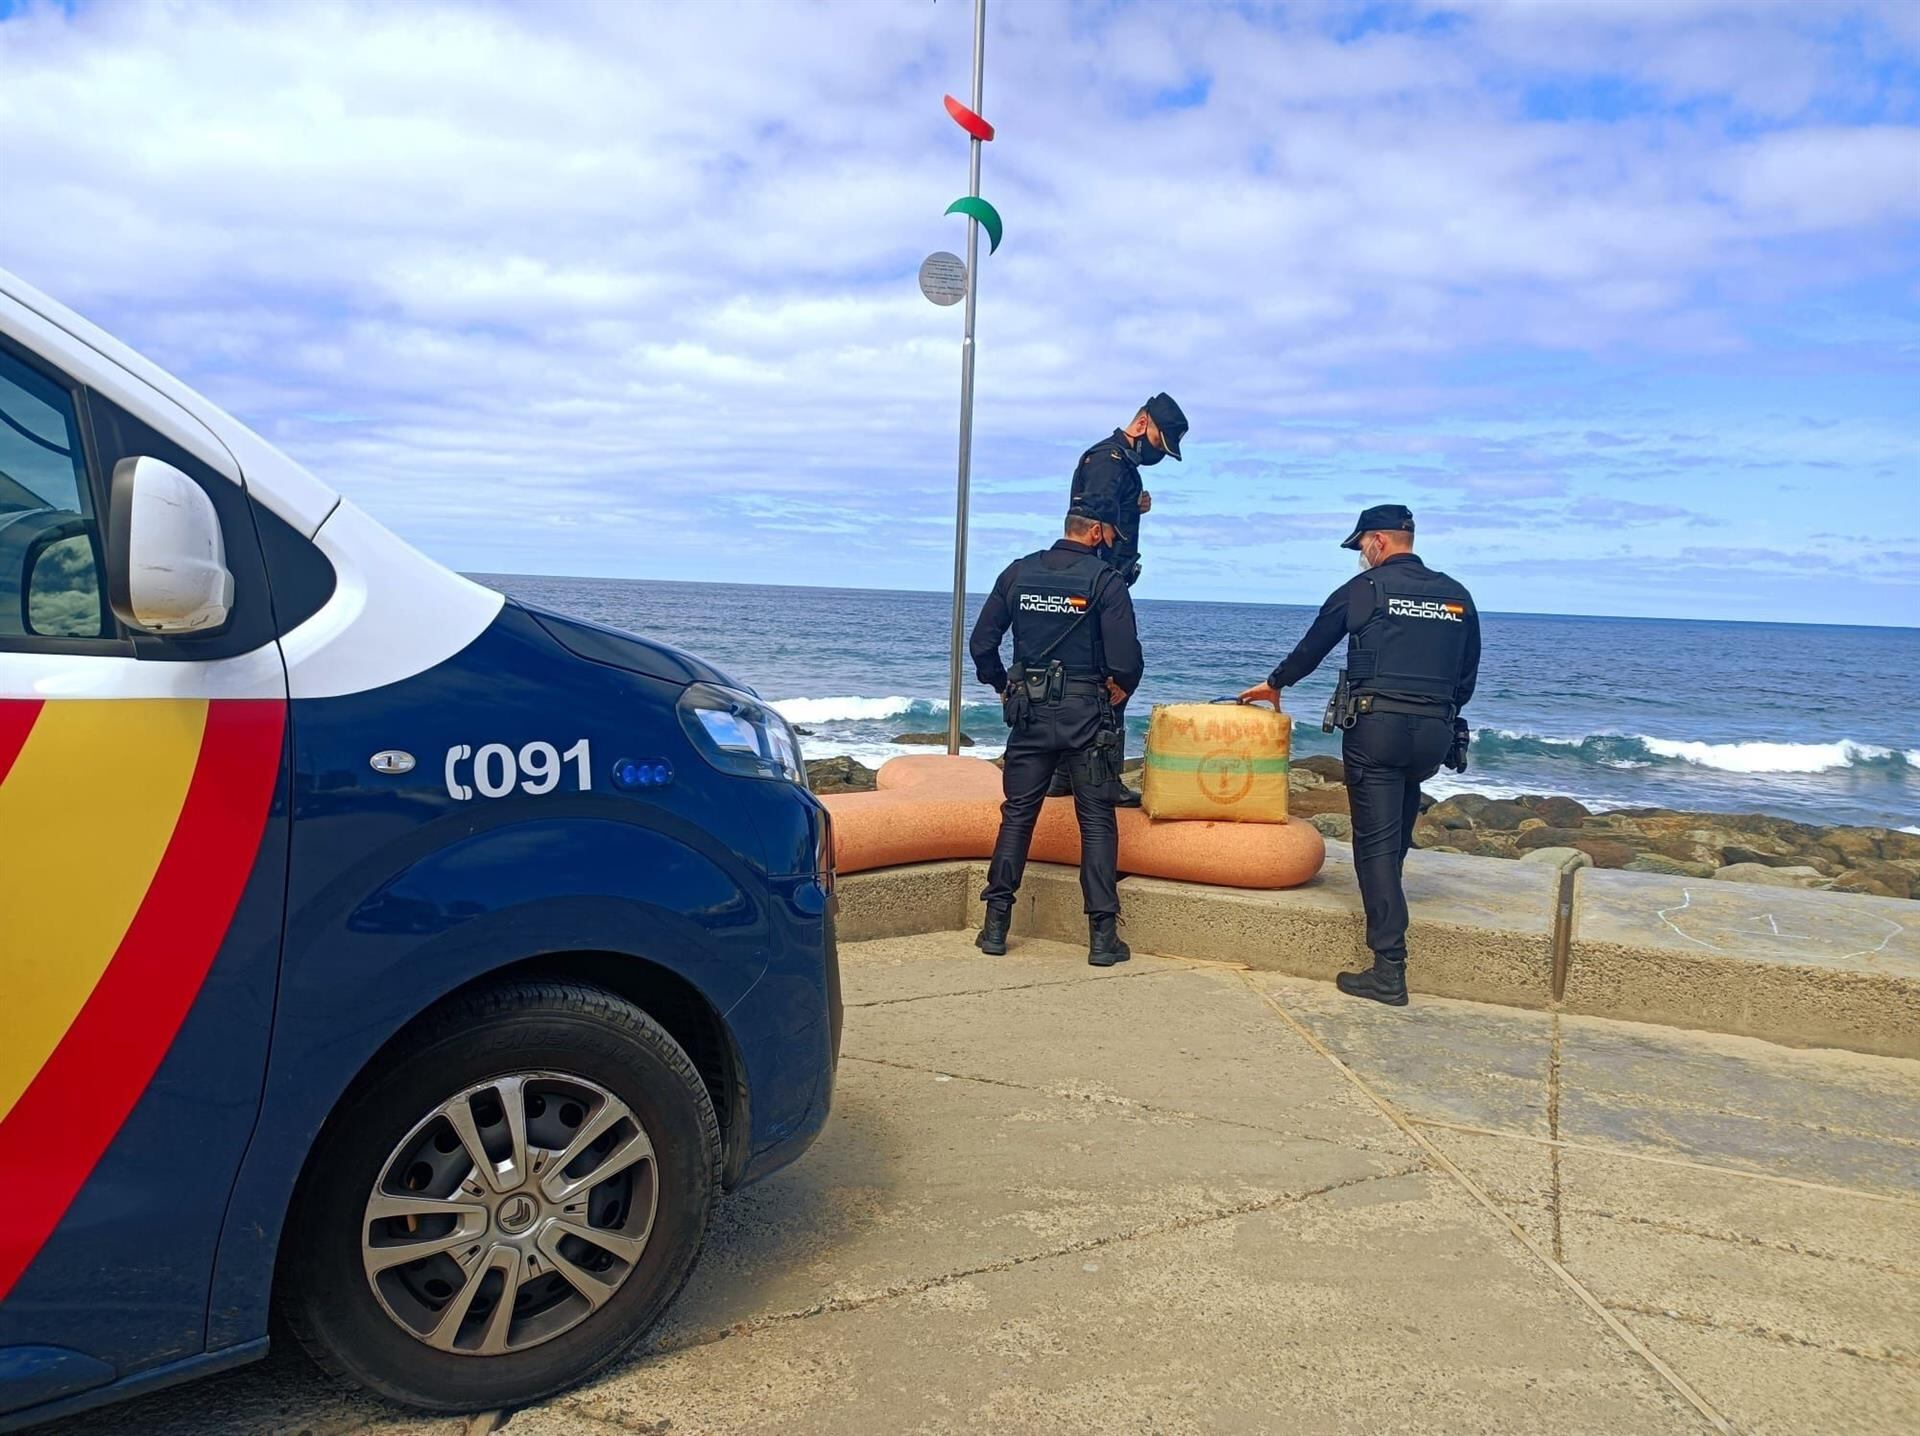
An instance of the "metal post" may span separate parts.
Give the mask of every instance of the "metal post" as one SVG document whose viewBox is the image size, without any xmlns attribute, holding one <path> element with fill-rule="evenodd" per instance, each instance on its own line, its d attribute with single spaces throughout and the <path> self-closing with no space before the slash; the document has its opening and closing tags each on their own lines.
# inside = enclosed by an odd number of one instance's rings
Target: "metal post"
<svg viewBox="0 0 1920 1436">
<path fill-rule="evenodd" d="M 978 220 L 968 217 L 961 389 L 949 697 L 948 753 L 955 756 L 960 751 L 967 558 L 967 546 L 975 342 L 974 332 L 979 269 L 977 260 Z M 975 114 L 983 113 L 983 75 L 985 24 L 985 0 L 975 0 L 973 66 L 971 107 Z M 983 143 L 978 137 L 970 140 L 970 196 L 979 197 Z"/>
</svg>

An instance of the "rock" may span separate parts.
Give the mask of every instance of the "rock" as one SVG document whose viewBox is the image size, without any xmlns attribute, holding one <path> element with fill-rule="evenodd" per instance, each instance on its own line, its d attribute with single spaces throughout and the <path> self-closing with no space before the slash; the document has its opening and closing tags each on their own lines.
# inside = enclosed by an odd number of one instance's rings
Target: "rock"
<svg viewBox="0 0 1920 1436">
<path fill-rule="evenodd" d="M 1679 860 L 1657 852 L 1643 852 L 1625 865 L 1627 871 L 1673 876 L 1709 879 L 1715 875 L 1717 865 L 1709 862 Z"/>
<path fill-rule="evenodd" d="M 1352 842 L 1352 826 L 1350 817 L 1343 813 L 1327 812 L 1315 815 L 1309 821 L 1324 837 L 1344 842 Z"/>
<path fill-rule="evenodd" d="M 804 727 L 796 725 L 794 729 L 795 733 L 799 736 L 815 736 L 815 731 Z"/>
<path fill-rule="evenodd" d="M 1809 866 L 1770 866 L 1754 863 L 1724 865 L 1714 873 L 1714 879 L 1760 885 L 1811 889 L 1828 887 L 1828 879 L 1816 869 Z"/>
<path fill-rule="evenodd" d="M 1554 828 L 1544 825 L 1517 832 L 1516 843 L 1519 850 L 1526 851 L 1555 846 L 1571 847 L 1594 836 L 1581 829 Z"/>
<path fill-rule="evenodd" d="M 1450 844 L 1455 834 L 1424 817 L 1415 823 L 1413 834 L 1414 845 L 1423 849 L 1431 849 Z"/>
<path fill-rule="evenodd" d="M 875 788 L 875 772 L 847 755 L 808 761 L 806 765 L 811 790 L 816 794 L 869 791 Z"/>
<path fill-rule="evenodd" d="M 1728 844 L 1721 847 L 1723 865 L 1757 864 L 1764 866 L 1793 866 L 1799 861 L 1798 855 L 1774 853 L 1758 850 L 1738 844 Z"/>
<path fill-rule="evenodd" d="M 1833 890 L 1899 898 L 1913 897 L 1917 890 L 1914 872 L 1907 865 L 1881 861 L 1865 861 L 1857 867 L 1840 871 L 1833 884 Z"/>
<path fill-rule="evenodd" d="M 1920 834 L 1897 830 L 1866 830 L 1878 833 L 1877 842 L 1883 861 L 1920 862 Z"/>
<path fill-rule="evenodd" d="M 1529 850 L 1519 857 L 1519 862 L 1575 869 L 1594 866 L 1594 860 L 1588 853 L 1572 847 L 1542 847 Z"/>
<path fill-rule="evenodd" d="M 1843 866 L 1852 867 L 1881 858 L 1880 845 L 1869 829 L 1835 827 L 1822 830 L 1815 839 L 1819 846 L 1827 850 L 1832 858 Z"/>
<path fill-rule="evenodd" d="M 1532 817 L 1522 821 L 1518 826 L 1517 832 L 1525 832 L 1546 828 L 1550 825 L 1543 819 L 1536 817 Z"/>
<path fill-rule="evenodd" d="M 1327 755 L 1312 755 L 1292 761 L 1289 768 L 1303 770 L 1315 774 L 1325 782 L 1344 785 L 1344 765 L 1339 758 Z"/>
<path fill-rule="evenodd" d="M 1638 850 L 1628 843 L 1609 839 L 1587 837 L 1571 845 L 1591 858 L 1596 867 L 1609 870 L 1623 869 L 1639 855 Z"/>
<path fill-rule="evenodd" d="M 1323 786 L 1325 781 L 1311 769 L 1290 765 L 1288 773 L 1289 790 L 1295 791 Z"/>
<path fill-rule="evenodd" d="M 1476 825 L 1497 830 L 1516 830 L 1522 822 L 1535 816 L 1531 809 L 1519 802 L 1511 800 L 1496 800 L 1488 803 L 1476 817 Z"/>
<path fill-rule="evenodd" d="M 1435 807 L 1436 816 L 1443 809 L 1474 820 L 1494 801 L 1484 795 L 1471 792 L 1453 794 Z"/>
<path fill-rule="evenodd" d="M 1314 787 L 1290 791 L 1288 801 L 1289 816 L 1309 819 L 1324 814 L 1349 814 L 1350 802 L 1347 788 L 1338 784 L 1321 784 Z"/>
<path fill-rule="evenodd" d="M 1590 810 L 1574 799 L 1563 797 L 1546 797 L 1533 806 L 1535 813 L 1549 825 L 1559 827 L 1574 827 L 1590 815 Z"/>
<path fill-rule="evenodd" d="M 947 733 L 907 733 L 896 735 L 891 741 L 897 744 L 929 746 L 944 746 L 947 741 Z M 962 748 L 974 746 L 974 740 L 963 732 L 960 737 L 959 744 Z"/>
</svg>

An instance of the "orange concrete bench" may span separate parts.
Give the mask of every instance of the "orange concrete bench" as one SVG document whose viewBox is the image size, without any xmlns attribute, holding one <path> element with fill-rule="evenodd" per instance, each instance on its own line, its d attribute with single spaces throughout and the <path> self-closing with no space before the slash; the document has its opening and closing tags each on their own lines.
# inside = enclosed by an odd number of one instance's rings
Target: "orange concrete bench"
<svg viewBox="0 0 1920 1436">
<path fill-rule="evenodd" d="M 893 758 L 879 770 L 874 792 L 826 795 L 821 799 L 833 815 L 837 871 L 850 873 L 920 862 L 989 856 L 998 830 L 1001 789 L 1000 769 L 983 759 L 938 755 Z M 1139 809 L 1118 809 L 1121 873 L 1243 888 L 1272 889 L 1298 886 L 1318 874 L 1326 855 L 1322 835 L 1310 823 L 1297 819 L 1281 824 L 1149 820 Z M 1030 853 L 1033 860 L 1077 866 L 1081 853 L 1071 797 L 1044 802 Z"/>
</svg>

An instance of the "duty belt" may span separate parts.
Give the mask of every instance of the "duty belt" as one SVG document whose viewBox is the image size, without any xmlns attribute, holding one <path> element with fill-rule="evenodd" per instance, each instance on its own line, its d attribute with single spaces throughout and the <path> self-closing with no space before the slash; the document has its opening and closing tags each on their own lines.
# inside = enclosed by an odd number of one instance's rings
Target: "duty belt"
<svg viewBox="0 0 1920 1436">
<path fill-rule="evenodd" d="M 1353 696 L 1352 703 L 1356 714 L 1389 713 L 1428 717 L 1437 717 L 1450 722 L 1457 712 L 1455 706 L 1435 700 L 1429 701 L 1405 700 L 1372 693 L 1361 693 Z"/>
</svg>

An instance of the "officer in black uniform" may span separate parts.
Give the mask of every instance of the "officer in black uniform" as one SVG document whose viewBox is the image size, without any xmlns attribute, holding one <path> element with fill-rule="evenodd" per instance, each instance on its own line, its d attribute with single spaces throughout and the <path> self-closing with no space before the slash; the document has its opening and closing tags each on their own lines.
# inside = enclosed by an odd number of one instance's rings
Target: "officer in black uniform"
<svg viewBox="0 0 1920 1436">
<path fill-rule="evenodd" d="M 1157 463 L 1167 454 L 1180 461 L 1180 443 L 1190 427 L 1186 416 L 1172 397 L 1162 391 L 1145 402 L 1128 425 L 1086 449 L 1076 463 L 1071 486 L 1070 503 L 1089 500 L 1111 512 L 1111 535 L 1098 551 L 1130 588 L 1142 572 L 1139 554 L 1140 517 L 1151 509 L 1151 496 L 1143 487 L 1139 470 Z M 1139 807 L 1140 794 L 1115 781 L 1113 798 L 1117 806 Z M 1068 774 L 1057 777 L 1049 795 L 1060 796 L 1068 791 Z M 1125 703 L 1119 705 L 1115 716 L 1125 734 Z"/>
<path fill-rule="evenodd" d="M 1144 666 L 1130 597 L 1122 579 L 1098 554 L 1115 539 L 1113 511 L 1097 499 L 1084 498 L 1069 512 L 1063 539 L 1010 565 L 998 578 L 971 632 L 970 647 L 978 678 L 1002 695 L 1010 730 L 1004 760 L 1002 818 L 983 895 L 988 911 L 976 945 L 991 955 L 1004 955 L 1013 907 L 1039 812 L 1057 768 L 1070 769 L 1081 842 L 1081 883 L 1090 932 L 1088 961 L 1103 967 L 1128 960 L 1130 950 L 1118 939 L 1117 840 L 1114 800 L 1123 742 L 1114 712 L 1141 680 Z M 1000 643 L 1010 626 L 1015 639 L 1012 673 L 1001 663 Z"/>
<path fill-rule="evenodd" d="M 1467 727 L 1458 716 L 1475 691 L 1481 648 L 1478 611 L 1465 586 L 1425 565 L 1412 549 L 1415 520 L 1404 505 L 1368 507 L 1341 547 L 1360 551 L 1362 572 L 1331 595 L 1301 641 L 1263 684 L 1241 695 L 1245 701 L 1270 700 L 1314 671 L 1342 636 L 1348 639 L 1348 660 L 1328 716 L 1343 729 L 1343 760 L 1351 810 L 1353 853 L 1374 963 L 1371 970 L 1337 976 L 1341 991 L 1398 1007 L 1408 1002 L 1405 977 L 1407 909 L 1401 874 L 1420 808 L 1420 785 L 1444 764 L 1465 771 Z"/>
<path fill-rule="evenodd" d="M 1088 497 L 1111 507 L 1116 538 L 1101 553 L 1130 586 L 1140 577 L 1139 528 L 1141 515 L 1151 510 L 1151 496 L 1142 486 L 1139 469 L 1158 463 L 1167 454 L 1180 461 L 1180 442 L 1189 429 L 1188 420 L 1176 402 L 1163 391 L 1147 400 L 1128 425 L 1086 449 L 1076 463 L 1071 488 L 1072 503 Z"/>
</svg>

